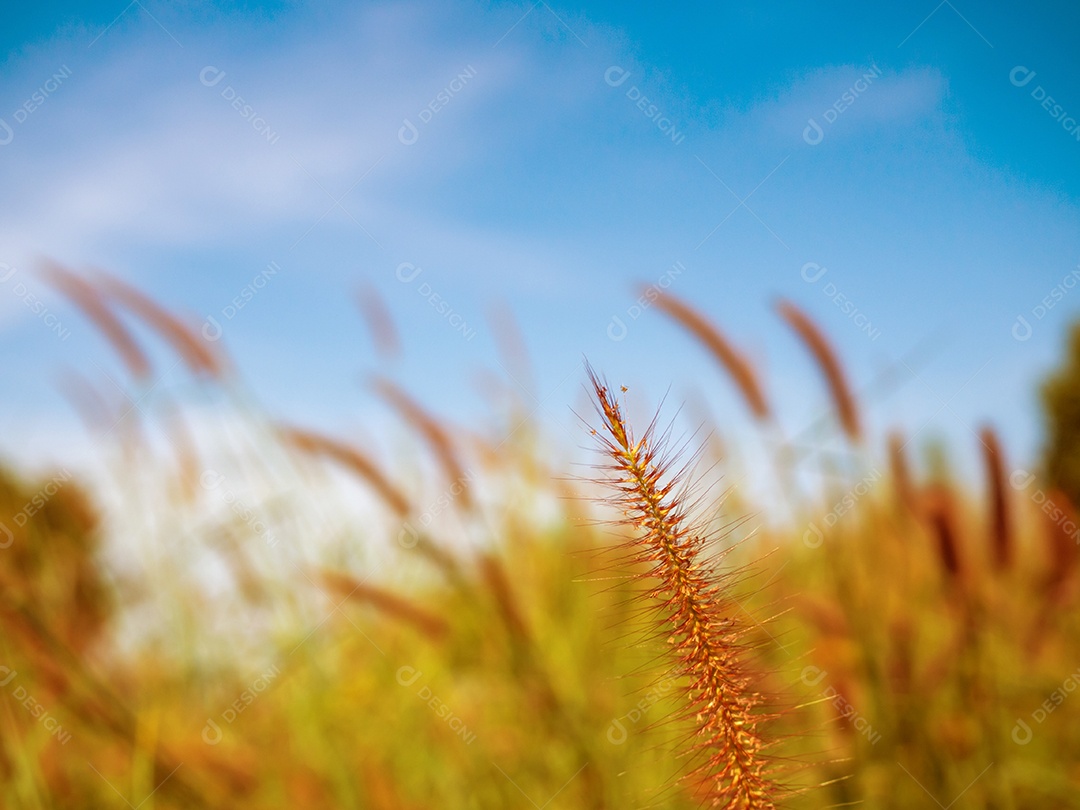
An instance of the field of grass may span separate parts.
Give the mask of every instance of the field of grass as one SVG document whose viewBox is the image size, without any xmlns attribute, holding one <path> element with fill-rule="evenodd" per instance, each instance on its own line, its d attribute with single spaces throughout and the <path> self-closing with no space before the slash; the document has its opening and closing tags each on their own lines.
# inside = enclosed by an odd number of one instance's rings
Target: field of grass
<svg viewBox="0 0 1080 810">
<path fill-rule="evenodd" d="M 633 808 L 1080 808 L 1080 638 L 1077 527 L 1071 504 L 1040 475 L 1012 467 L 990 428 L 980 434 L 984 479 L 956 481 L 943 472 L 920 478 L 903 437 L 868 438 L 838 357 L 807 314 L 784 303 L 779 315 L 803 342 L 834 404 L 827 454 L 783 441 L 753 366 L 700 312 L 669 296 L 659 306 L 710 352 L 772 441 L 775 483 L 785 496 L 782 521 L 761 519 L 779 511 L 727 487 L 709 424 L 689 438 L 667 432 L 667 404 L 653 425 L 626 423 L 620 381 L 580 372 L 597 408 L 583 413 L 582 444 L 593 442 L 595 469 L 583 470 L 511 399 L 482 431 L 450 424 L 388 379 L 374 386 L 412 438 L 390 458 L 371 453 L 361 437 L 333 437 L 278 421 L 252 404 L 220 349 L 138 292 L 115 283 L 100 288 L 54 266 L 51 278 L 97 325 L 125 360 L 140 408 L 118 407 L 85 382 L 72 383 L 71 398 L 98 437 L 103 480 L 85 481 L 65 470 L 31 481 L 10 470 L 0 478 L 0 804 L 12 808 Z M 131 317 L 147 322 L 187 365 L 192 382 L 185 396 L 149 390 L 150 364 L 125 324 Z"/>
</svg>

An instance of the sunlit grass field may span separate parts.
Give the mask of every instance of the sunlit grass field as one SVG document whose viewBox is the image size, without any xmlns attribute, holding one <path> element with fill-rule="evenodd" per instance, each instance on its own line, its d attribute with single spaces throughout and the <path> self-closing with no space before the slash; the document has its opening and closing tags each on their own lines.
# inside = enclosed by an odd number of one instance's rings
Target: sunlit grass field
<svg viewBox="0 0 1080 810">
<path fill-rule="evenodd" d="M 484 426 L 450 424 L 387 378 L 373 389 L 401 418 L 392 453 L 370 436 L 327 436 L 306 425 L 284 424 L 254 403 L 220 347 L 130 287 L 94 284 L 54 266 L 49 277 L 98 327 L 126 363 L 137 408 L 115 402 L 81 379 L 65 390 L 98 442 L 100 479 L 62 469 L 32 479 L 9 469 L 0 482 L 0 806 L 15 808 L 426 808 L 965 807 L 1007 810 L 1080 807 L 1080 621 L 1077 617 L 1077 525 L 1071 505 L 1036 461 L 1012 459 L 988 427 L 976 438 L 986 469 L 972 480 L 956 479 L 942 459 L 922 459 L 902 436 L 868 437 L 839 356 L 808 313 L 782 304 L 775 327 L 794 330 L 834 407 L 815 443 L 785 440 L 757 371 L 703 313 L 670 296 L 658 307 L 702 347 L 703 373 L 725 375 L 762 428 L 744 443 L 768 447 L 768 479 L 780 499 L 755 502 L 726 475 L 743 453 L 719 425 L 675 428 L 676 403 L 636 402 L 630 413 L 659 411 L 654 427 L 635 423 L 612 461 L 612 409 L 635 397 L 615 380 L 581 372 L 581 452 L 560 435 L 549 435 L 514 395 L 499 398 Z M 142 320 L 186 364 L 191 386 L 156 392 L 150 362 L 129 329 L 132 318 Z M 763 794 L 738 786 L 747 773 L 762 776 Z M 632 498 L 656 496 L 653 513 L 635 512 Z M 626 478 L 638 461 L 648 481 Z"/>
</svg>

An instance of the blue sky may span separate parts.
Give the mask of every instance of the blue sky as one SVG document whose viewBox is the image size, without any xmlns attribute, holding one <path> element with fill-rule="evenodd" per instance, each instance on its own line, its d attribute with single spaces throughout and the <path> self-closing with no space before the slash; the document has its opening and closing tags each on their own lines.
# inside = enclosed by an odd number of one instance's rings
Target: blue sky
<svg viewBox="0 0 1080 810">
<path fill-rule="evenodd" d="M 677 402 L 703 400 L 735 444 L 747 426 L 745 408 L 702 350 L 656 312 L 633 310 L 636 286 L 660 282 L 706 311 L 764 370 L 768 395 L 793 435 L 823 412 L 827 400 L 815 370 L 772 309 L 778 296 L 800 303 L 837 343 L 858 388 L 904 358 L 913 368 L 889 394 L 866 401 L 871 429 L 947 438 L 959 459 L 976 455 L 974 431 L 986 420 L 1001 428 L 1011 459 L 1033 457 L 1040 437 L 1035 387 L 1060 354 L 1067 326 L 1080 310 L 1080 141 L 1080 68 L 1073 41 L 1080 12 L 1052 4 L 984 8 L 952 2 L 884 8 L 862 4 L 761 4 L 746 8 L 609 4 L 419 2 L 366 4 L 177 6 L 122 2 L 27 5 L 2 12 L 0 87 L 0 235 L 0 308 L 0 452 L 26 462 L 61 456 L 81 440 L 81 428 L 55 384 L 66 369 L 78 369 L 105 387 L 124 373 L 94 329 L 32 274 L 42 255 L 85 269 L 102 266 L 200 322 L 215 316 L 249 386 L 273 413 L 354 436 L 383 418 L 363 384 L 372 371 L 388 372 L 441 413 L 476 425 L 490 411 L 479 379 L 502 370 L 489 313 L 507 307 L 519 321 L 535 368 L 537 413 L 573 445 L 584 355 L 649 409 L 669 389 Z M 379 359 L 355 304 L 355 292 L 367 284 L 379 290 L 403 334 L 404 356 L 394 364 Z M 279 270 L 231 320 L 222 313 L 272 261 Z M 38 297 L 69 336 L 61 340 L 26 303 Z M 186 385 L 162 351 L 160 392 Z M 431 303 L 433 293 L 461 318 L 452 320 Z M 627 327 L 621 340 L 610 339 L 613 317 Z"/>
</svg>

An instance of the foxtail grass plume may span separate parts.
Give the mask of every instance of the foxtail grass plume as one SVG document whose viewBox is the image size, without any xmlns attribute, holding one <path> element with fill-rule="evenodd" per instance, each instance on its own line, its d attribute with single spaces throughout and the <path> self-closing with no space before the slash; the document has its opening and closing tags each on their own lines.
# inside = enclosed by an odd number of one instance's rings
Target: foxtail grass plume
<svg viewBox="0 0 1080 810">
<path fill-rule="evenodd" d="M 110 297 L 124 306 L 156 331 L 179 355 L 192 373 L 214 379 L 222 377 L 225 368 L 224 359 L 188 324 L 133 286 L 113 276 L 100 273 L 103 288 Z"/>
<path fill-rule="evenodd" d="M 795 332 L 816 360 L 824 375 L 841 426 L 845 434 L 855 443 L 861 439 L 861 427 L 858 408 L 838 357 L 822 331 L 803 311 L 790 302 L 782 301 L 777 304 L 778 312 Z"/>
<path fill-rule="evenodd" d="M 625 421 L 618 400 L 592 369 L 587 368 L 602 425 L 595 431 L 607 460 L 608 478 L 603 480 L 615 494 L 609 500 L 624 515 L 619 522 L 634 529 L 635 535 L 626 541 L 630 562 L 645 572 L 637 575 L 649 583 L 648 599 L 659 606 L 659 620 L 681 673 L 685 678 L 686 717 L 696 728 L 691 743 L 696 764 L 681 779 L 703 804 L 735 810 L 773 809 L 775 788 L 762 753 L 765 744 L 758 728 L 762 716 L 755 710 L 764 700 L 752 687 L 753 677 L 744 660 L 742 638 L 747 629 L 737 618 L 737 607 L 729 594 L 730 578 L 715 572 L 705 560 L 706 537 L 689 519 L 681 474 L 672 470 L 654 421 L 639 439 Z"/>
<path fill-rule="evenodd" d="M 378 354 L 385 359 L 395 359 L 401 354 L 401 344 L 397 329 L 384 300 L 374 286 L 368 284 L 357 294 L 357 302 L 369 330 Z"/>
<path fill-rule="evenodd" d="M 995 569 L 1002 570 L 1009 568 L 1012 562 L 1014 541 L 1013 534 L 1013 522 L 1010 508 L 1009 489 L 1006 478 L 1006 471 L 1002 453 L 996 433 L 990 427 L 983 427 L 979 436 L 981 443 L 986 471 L 989 503 L 989 529 Z"/>
<path fill-rule="evenodd" d="M 918 512 L 919 506 L 916 485 L 913 478 L 905 451 L 906 442 L 898 432 L 891 432 L 888 437 L 888 453 L 892 480 L 898 502 L 914 514 Z"/>
<path fill-rule="evenodd" d="M 959 517 L 955 496 L 947 484 L 932 484 L 924 490 L 922 511 L 935 541 L 939 560 L 942 570 L 948 581 L 952 583 L 962 579 L 965 573 L 965 561 L 961 552 L 958 527 Z"/>
<path fill-rule="evenodd" d="M 764 420 L 769 418 L 770 411 L 759 380 L 751 364 L 707 318 L 690 306 L 667 292 L 656 297 L 655 303 L 657 307 L 682 325 L 702 343 L 725 369 L 738 387 L 756 419 Z"/>
<path fill-rule="evenodd" d="M 45 280 L 64 295 L 88 317 L 118 353 L 131 375 L 137 380 L 145 380 L 151 376 L 152 370 L 148 357 L 125 326 L 108 305 L 103 295 L 95 286 L 57 262 L 45 259 L 42 269 Z"/>
</svg>

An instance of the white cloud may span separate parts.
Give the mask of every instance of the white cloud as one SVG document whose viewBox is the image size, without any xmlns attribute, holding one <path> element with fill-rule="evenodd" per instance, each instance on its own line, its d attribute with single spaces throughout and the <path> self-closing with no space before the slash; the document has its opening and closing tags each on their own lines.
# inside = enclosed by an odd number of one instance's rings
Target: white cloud
<svg viewBox="0 0 1080 810">
<path fill-rule="evenodd" d="M 843 65 L 814 70 L 795 78 L 771 98 L 746 113 L 744 120 L 747 127 L 797 142 L 812 119 L 821 127 L 825 137 L 854 139 L 878 132 L 886 125 L 906 127 L 924 120 L 941 120 L 942 101 L 947 91 L 947 84 L 940 72 L 932 68 L 913 68 L 900 72 L 880 68 L 871 61 L 864 65 Z"/>
<path fill-rule="evenodd" d="M 29 126 L 0 155 L 0 182 L 21 192 L 0 199 L 0 249 L 10 262 L 25 263 L 44 251 L 73 261 L 109 259 L 107 246 L 123 243 L 167 247 L 242 243 L 268 230 L 291 224 L 299 232 L 368 170 L 372 174 L 356 186 L 345 204 L 350 210 L 378 210 L 382 192 L 405 182 L 429 185 L 454 169 L 454 162 L 474 160 L 485 145 L 474 133 L 486 116 L 500 114 L 531 76 L 558 76 L 537 52 L 507 39 L 496 50 L 488 42 L 502 26 L 498 19 L 451 45 L 413 6 L 371 8 L 342 25 L 326 20 L 317 34 L 303 26 L 287 29 L 274 49 L 250 51 L 224 29 L 211 33 L 219 43 L 206 58 L 185 51 L 186 59 L 158 60 L 156 52 L 165 47 L 145 20 L 139 37 L 99 48 L 105 62 L 85 60 Z M 60 39 L 9 75 L 5 97 L 29 75 L 40 75 L 82 41 Z M 421 143 L 409 149 L 397 137 L 405 117 L 418 121 Z M 211 87 L 198 78 L 208 64 L 216 68 L 208 77 L 222 77 Z M 534 110 L 535 116 L 558 115 L 558 110 Z M 193 32 L 176 31 L 190 46 Z M 448 146 L 426 149 L 436 137 Z M 339 210 L 329 218 L 346 219 Z M 121 29 L 104 36 L 122 37 Z M 265 129 L 277 137 L 270 144 Z"/>
</svg>

